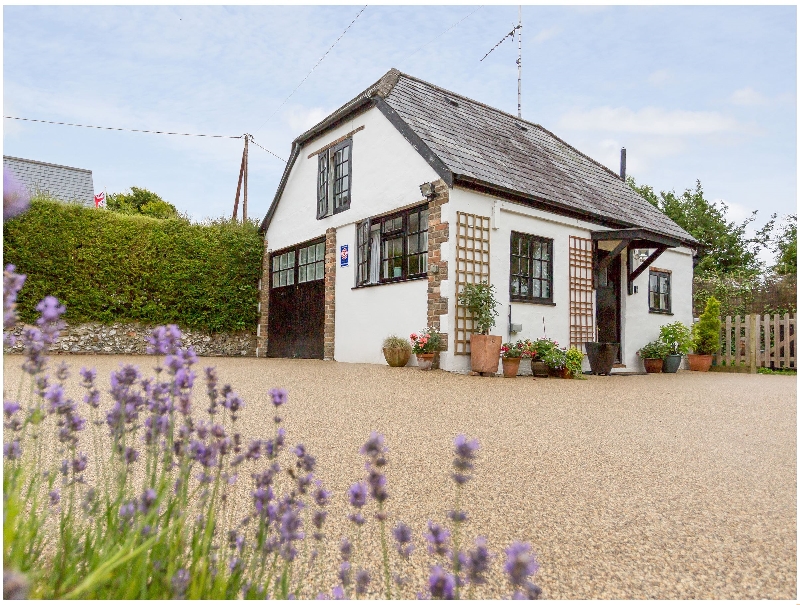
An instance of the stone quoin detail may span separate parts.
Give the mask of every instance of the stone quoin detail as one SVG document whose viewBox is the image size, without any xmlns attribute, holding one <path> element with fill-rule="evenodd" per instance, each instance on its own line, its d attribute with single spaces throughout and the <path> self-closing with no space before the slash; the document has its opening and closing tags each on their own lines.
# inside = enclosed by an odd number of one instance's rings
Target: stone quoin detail
<svg viewBox="0 0 800 605">
<path fill-rule="evenodd" d="M 439 179 L 433 183 L 435 194 L 435 198 L 429 202 L 428 223 L 428 274 L 427 303 L 427 327 L 441 330 L 440 316 L 448 313 L 448 298 L 441 296 L 441 282 L 448 279 L 448 261 L 442 261 L 441 256 L 442 245 L 449 241 L 449 223 L 441 221 L 442 213 L 442 206 L 449 202 L 449 188 L 443 180 Z M 448 337 L 446 333 L 441 335 L 443 343 L 442 350 L 447 350 Z"/>
<path fill-rule="evenodd" d="M 336 248 L 336 228 L 328 228 L 325 234 L 325 257 L 324 280 L 325 306 L 324 337 L 323 360 L 334 360 L 335 328 L 335 294 L 336 268 L 338 260 L 338 256 Z"/>
</svg>

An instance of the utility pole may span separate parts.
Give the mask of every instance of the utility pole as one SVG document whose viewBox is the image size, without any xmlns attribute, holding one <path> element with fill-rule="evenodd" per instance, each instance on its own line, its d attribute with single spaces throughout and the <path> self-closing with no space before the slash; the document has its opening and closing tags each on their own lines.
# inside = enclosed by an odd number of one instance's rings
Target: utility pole
<svg viewBox="0 0 800 605">
<path fill-rule="evenodd" d="M 237 221 L 240 196 L 243 187 L 242 222 L 247 221 L 247 181 L 248 159 L 248 145 L 250 134 L 245 133 L 243 136 L 244 140 L 244 147 L 236 193 L 232 219 Z"/>
</svg>

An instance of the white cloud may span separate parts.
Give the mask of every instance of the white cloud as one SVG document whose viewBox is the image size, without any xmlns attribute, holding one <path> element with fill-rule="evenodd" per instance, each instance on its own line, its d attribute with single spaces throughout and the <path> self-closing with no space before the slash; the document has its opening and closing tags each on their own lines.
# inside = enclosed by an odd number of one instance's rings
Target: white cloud
<svg viewBox="0 0 800 605">
<path fill-rule="evenodd" d="M 535 43 L 541 43 L 549 39 L 556 37 L 561 31 L 561 29 L 557 27 L 552 27 L 541 31 L 532 38 Z"/>
<path fill-rule="evenodd" d="M 670 74 L 667 70 L 661 69 L 663 70 L 658 70 L 650 74 L 648 78 L 649 83 L 655 86 L 660 87 L 667 83 L 671 78 Z"/>
<path fill-rule="evenodd" d="M 704 135 L 739 130 L 738 122 L 717 112 L 670 110 L 653 107 L 649 107 L 636 111 L 623 107 L 614 108 L 605 106 L 583 111 L 574 110 L 562 115 L 559 122 L 562 127 L 573 130 L 582 130 L 609 131 L 639 134 L 680 136 L 687 135 Z"/>
<path fill-rule="evenodd" d="M 768 99 L 763 95 L 755 90 L 751 87 L 747 87 L 742 89 L 737 90 L 731 95 L 730 100 L 733 103 L 739 105 L 751 106 L 756 105 L 764 105 L 768 103 Z"/>
</svg>

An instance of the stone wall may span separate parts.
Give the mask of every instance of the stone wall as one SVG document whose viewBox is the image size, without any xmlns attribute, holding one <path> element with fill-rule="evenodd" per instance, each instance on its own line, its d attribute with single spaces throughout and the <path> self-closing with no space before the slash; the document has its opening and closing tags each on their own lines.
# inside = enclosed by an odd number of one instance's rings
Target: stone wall
<svg viewBox="0 0 800 605">
<path fill-rule="evenodd" d="M 88 323 L 75 326 L 68 326 L 62 331 L 59 340 L 49 349 L 53 353 L 97 354 L 119 354 L 142 355 L 146 354 L 147 340 L 152 331 L 153 327 L 135 323 L 116 323 L 110 324 Z M 183 329 L 183 346 L 193 346 L 196 354 L 200 356 L 255 356 L 256 346 L 256 334 L 251 332 L 209 334 L 198 331 Z M 17 324 L 13 331 L 18 340 L 14 347 L 4 347 L 4 353 L 22 353 L 22 346 L 20 339 L 25 324 Z"/>
</svg>

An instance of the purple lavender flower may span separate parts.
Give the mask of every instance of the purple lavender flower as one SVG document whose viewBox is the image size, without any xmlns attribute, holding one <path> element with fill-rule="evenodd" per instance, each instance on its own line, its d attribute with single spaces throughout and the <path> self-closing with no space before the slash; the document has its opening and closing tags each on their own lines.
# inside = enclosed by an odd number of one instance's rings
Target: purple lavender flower
<svg viewBox="0 0 800 605">
<path fill-rule="evenodd" d="M 428 549 L 431 554 L 443 555 L 447 554 L 448 543 L 450 536 L 450 532 L 444 528 L 430 520 L 429 519 L 428 524 L 429 533 L 425 535 L 429 544 Z"/>
<path fill-rule="evenodd" d="M 252 494 L 256 511 L 260 514 L 266 510 L 266 506 L 273 497 L 273 492 L 271 487 L 267 485 L 266 489 L 260 488 L 253 492 Z"/>
<path fill-rule="evenodd" d="M 302 526 L 302 520 L 299 514 L 299 508 L 290 507 L 281 516 L 279 529 L 282 540 L 286 542 L 291 542 L 304 539 L 305 535 L 301 530 Z"/>
<path fill-rule="evenodd" d="M 332 596 L 334 600 L 344 600 L 345 596 L 343 588 L 341 586 L 337 586 L 332 589 Z"/>
<path fill-rule="evenodd" d="M 139 457 L 139 452 L 131 447 L 126 447 L 124 451 L 124 457 L 126 464 L 130 465 L 134 463 Z"/>
<path fill-rule="evenodd" d="M 285 441 L 285 431 L 283 428 L 279 428 L 276 434 L 275 442 L 275 453 L 284 445 Z"/>
<path fill-rule="evenodd" d="M 171 582 L 173 593 L 176 598 L 182 598 L 189 584 L 190 577 L 189 572 L 184 569 L 180 569 L 172 576 Z"/>
<path fill-rule="evenodd" d="M 331 492 L 324 490 L 321 486 L 313 493 L 314 500 L 318 506 L 325 506 L 328 504 Z"/>
<path fill-rule="evenodd" d="M 288 393 L 286 389 L 280 388 L 274 388 L 269 390 L 269 394 L 273 404 L 276 408 L 286 403 L 288 398 Z"/>
<path fill-rule="evenodd" d="M 93 389 L 96 378 L 96 369 L 90 368 L 81 368 L 80 372 L 79 372 L 82 379 L 82 386 L 87 389 Z"/>
<path fill-rule="evenodd" d="M 49 492 L 49 501 L 51 506 L 55 506 L 59 504 L 60 500 L 60 494 L 58 490 L 53 490 Z"/>
<path fill-rule="evenodd" d="M 151 336 L 146 340 L 148 341 L 147 354 L 163 355 L 172 354 L 180 347 L 181 343 L 182 335 L 177 325 L 171 324 L 166 326 L 159 326 L 152 331 Z"/>
<path fill-rule="evenodd" d="M 312 516 L 312 523 L 317 529 L 321 529 L 326 519 L 327 515 L 327 511 L 323 510 L 315 510 Z"/>
<path fill-rule="evenodd" d="M 25 360 L 22 365 L 23 371 L 34 376 L 42 372 L 46 364 L 47 360 L 46 352 L 47 346 L 41 331 L 37 328 L 33 327 L 26 327 L 22 333 L 23 353 L 24 351 Z"/>
<path fill-rule="evenodd" d="M 66 362 L 61 362 L 56 370 L 56 376 L 57 380 L 63 384 L 68 379 L 70 375 L 69 371 L 69 367 Z"/>
<path fill-rule="evenodd" d="M 239 411 L 244 406 L 244 402 L 242 400 L 235 392 L 232 391 L 225 395 L 225 398 L 222 403 L 223 407 L 227 409 L 233 414 Z"/>
<path fill-rule="evenodd" d="M 337 575 L 342 586 L 347 588 L 351 583 L 351 565 L 348 561 L 344 561 L 340 565 Z"/>
<path fill-rule="evenodd" d="M 354 484 L 348 489 L 349 500 L 351 505 L 357 508 L 361 508 L 366 504 L 367 496 L 367 487 L 362 481 Z"/>
<path fill-rule="evenodd" d="M 216 448 L 212 445 L 207 445 L 197 440 L 193 440 L 189 447 L 189 452 L 192 459 L 197 460 L 202 465 L 207 468 L 216 465 L 217 459 L 217 453 Z"/>
<path fill-rule="evenodd" d="M 15 266 L 11 264 L 7 264 L 4 270 L 4 286 L 3 290 L 4 296 L 4 309 L 3 313 L 4 325 L 4 330 L 12 328 L 15 326 L 17 320 L 16 307 L 16 301 L 18 293 L 25 281 L 26 276 L 15 273 Z M 4 335 L 4 341 L 8 346 L 12 346 L 16 343 L 16 339 L 10 332 Z"/>
<path fill-rule="evenodd" d="M 412 531 L 410 527 L 400 521 L 392 530 L 393 535 L 397 543 L 396 547 L 397 551 L 402 557 L 407 558 L 410 556 L 414 549 L 412 542 Z"/>
<path fill-rule="evenodd" d="M 157 498 L 157 494 L 155 490 L 151 488 L 147 488 L 143 493 L 140 498 L 139 504 L 139 508 L 140 512 L 147 514 L 150 510 L 154 504 Z"/>
<path fill-rule="evenodd" d="M 77 474 L 84 471 L 87 465 L 88 459 L 87 455 L 83 453 L 79 453 L 77 457 L 72 461 L 72 465 L 73 473 Z"/>
<path fill-rule="evenodd" d="M 526 581 L 521 590 L 515 591 L 512 597 L 513 600 L 538 600 L 541 595 L 541 588 L 529 581 Z"/>
<path fill-rule="evenodd" d="M 258 460 L 261 456 L 261 452 L 262 442 L 259 440 L 253 440 L 248 447 L 245 457 L 249 460 Z"/>
<path fill-rule="evenodd" d="M 370 490 L 370 494 L 377 502 L 381 503 L 388 499 L 389 495 L 386 489 L 386 477 L 374 469 L 370 469 L 367 480 Z"/>
<path fill-rule="evenodd" d="M 20 404 L 15 402 L 9 401 L 4 401 L 3 408 L 4 415 L 8 418 L 12 416 L 18 411 L 20 410 Z"/>
<path fill-rule="evenodd" d="M 365 569 L 359 569 L 356 574 L 355 580 L 356 584 L 356 594 L 362 595 L 366 593 L 371 580 L 371 576 L 369 572 Z"/>
<path fill-rule="evenodd" d="M 27 211 L 30 205 L 30 193 L 10 169 L 4 167 L 3 172 L 3 198 L 4 206 L 3 221 L 5 222 Z"/>
<path fill-rule="evenodd" d="M 458 485 L 463 485 L 471 478 L 467 473 L 474 468 L 473 461 L 479 448 L 479 442 L 475 439 L 470 440 L 464 435 L 458 435 L 454 441 L 456 456 L 452 464 L 457 471 L 453 474 L 453 478 Z"/>
<path fill-rule="evenodd" d="M 370 459 L 374 465 L 379 467 L 385 464 L 384 456 L 388 450 L 384 444 L 384 437 L 373 430 L 369 438 L 361 448 L 360 453 Z"/>
<path fill-rule="evenodd" d="M 455 579 L 453 575 L 448 573 L 439 565 L 431 566 L 431 572 L 429 578 L 429 589 L 432 597 L 440 599 L 450 600 L 454 599 Z"/>
<path fill-rule="evenodd" d="M 136 506 L 134 502 L 129 502 L 120 506 L 119 516 L 123 521 L 127 520 L 132 519 L 134 515 L 136 510 Z"/>
<path fill-rule="evenodd" d="M 465 522 L 467 519 L 467 513 L 463 511 L 448 511 L 448 518 L 452 520 L 453 522 L 458 523 Z"/>
<path fill-rule="evenodd" d="M 184 390 L 191 389 L 194 383 L 196 377 L 196 373 L 186 368 L 181 368 L 175 373 L 174 380 L 175 388 Z"/>
<path fill-rule="evenodd" d="M 357 513 L 351 513 L 348 517 L 351 522 L 358 526 L 362 526 L 366 521 L 363 515 L 359 512 Z"/>
<path fill-rule="evenodd" d="M 515 586 L 523 586 L 529 577 L 535 574 L 539 567 L 534 554 L 529 543 L 515 542 L 505 550 L 507 558 L 504 569 L 509 576 L 511 583 Z"/>
<path fill-rule="evenodd" d="M 66 307 L 60 304 L 57 298 L 51 296 L 47 296 L 36 306 L 36 310 L 40 312 L 40 316 L 36 321 L 42 336 L 43 342 L 48 345 L 53 344 L 57 340 L 61 330 L 65 327 L 65 323 L 60 319 L 61 315 L 66 312 Z"/>
<path fill-rule="evenodd" d="M 486 546 L 488 541 L 483 537 L 478 537 L 475 541 L 475 549 L 468 552 L 466 558 L 466 563 L 465 565 L 467 578 L 470 583 L 474 585 L 481 585 L 486 582 L 485 573 L 488 571 L 490 562 L 490 555 Z"/>
<path fill-rule="evenodd" d="M 340 543 L 339 550 L 343 561 L 349 561 L 352 554 L 352 544 L 347 537 L 343 537 Z"/>
</svg>

